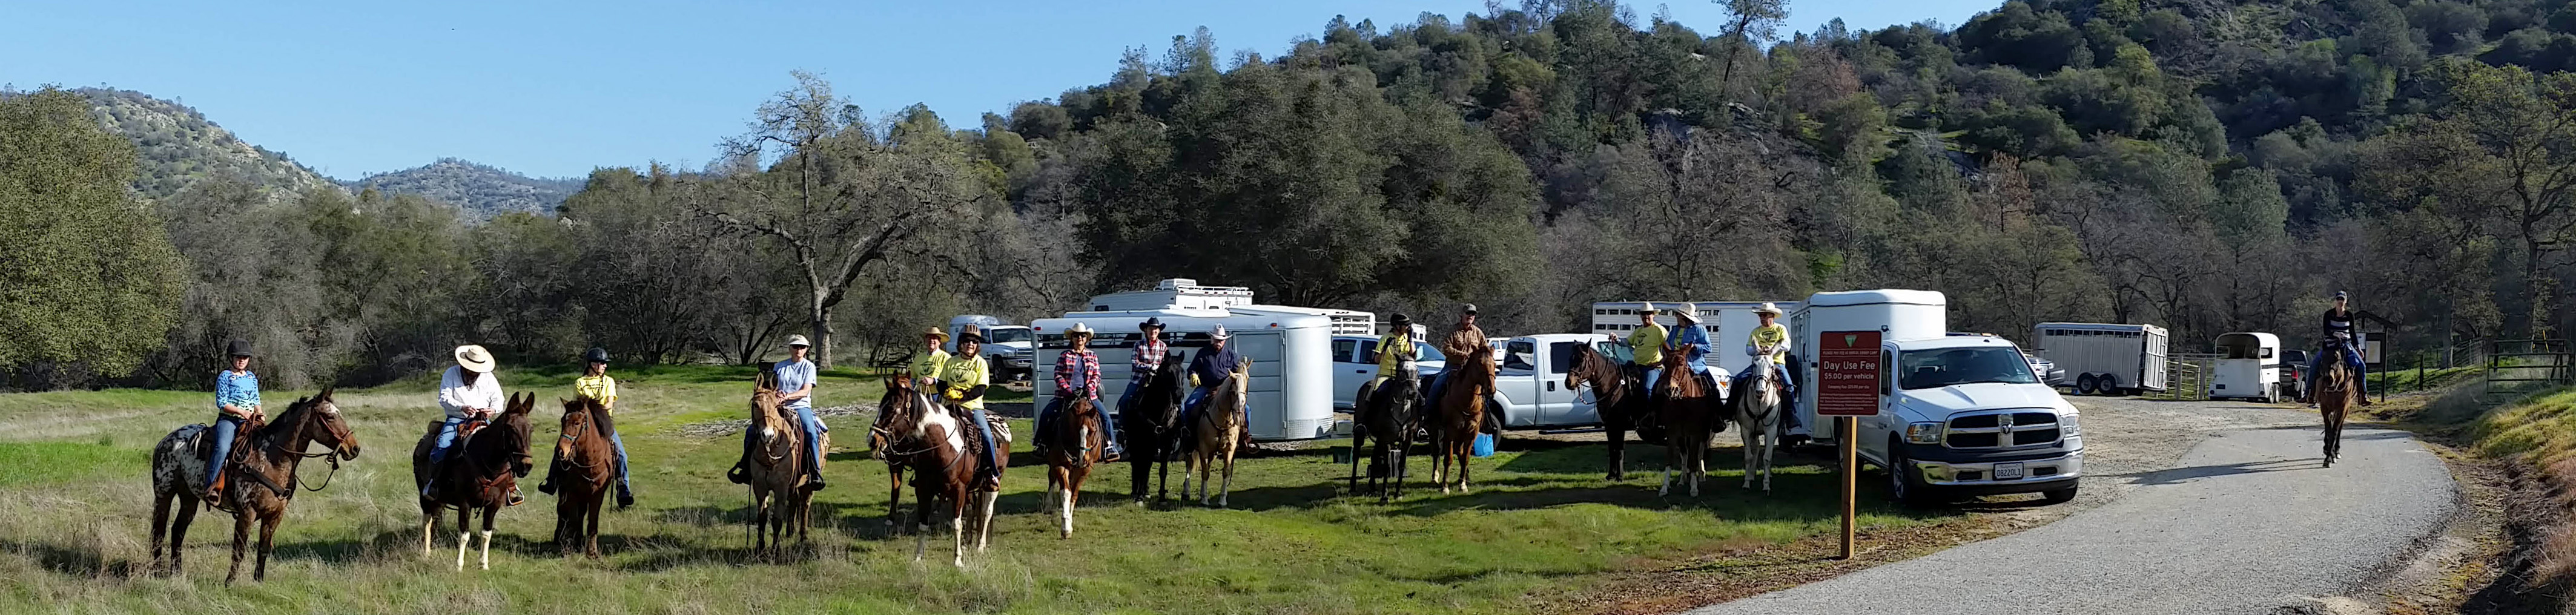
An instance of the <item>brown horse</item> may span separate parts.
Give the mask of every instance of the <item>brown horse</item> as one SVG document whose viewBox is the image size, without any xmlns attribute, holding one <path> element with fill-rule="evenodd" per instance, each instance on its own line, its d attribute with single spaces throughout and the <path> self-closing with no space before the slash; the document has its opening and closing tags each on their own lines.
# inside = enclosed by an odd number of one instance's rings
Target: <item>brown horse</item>
<svg viewBox="0 0 2576 615">
<path fill-rule="evenodd" d="M 2324 421 L 2323 434 L 2323 466 L 2330 467 L 2339 458 L 2341 434 L 2350 408 L 2360 403 L 2358 375 L 2345 360 L 2328 350 L 2317 380 L 2318 391 L 2314 394 Z"/>
<path fill-rule="evenodd" d="M 1457 479 L 1454 485 L 1462 494 L 1468 490 L 1470 461 L 1473 443 L 1485 422 L 1485 412 L 1488 396 L 1492 393 L 1498 374 L 1494 348 L 1490 345 L 1477 345 L 1470 353 L 1452 359 L 1446 367 L 1450 371 L 1440 399 L 1435 401 L 1436 418 L 1432 423 L 1436 450 L 1435 475 L 1444 495 L 1454 486 L 1448 480 L 1453 468 Z"/>
<path fill-rule="evenodd" d="M 1705 460 L 1714 435 L 1714 423 L 1718 418 L 1718 402 L 1689 367 L 1683 352 L 1665 352 L 1661 367 L 1663 376 L 1657 386 L 1662 402 L 1660 420 L 1667 429 L 1667 462 L 1659 495 L 1668 495 L 1675 479 L 1673 472 L 1679 468 L 1693 498 L 1699 496 L 1699 484 L 1705 475 Z"/>
<path fill-rule="evenodd" d="M 273 549 L 273 537 L 294 494 L 299 462 L 306 457 L 326 457 L 335 474 L 341 460 L 354 460 L 361 449 L 326 388 L 319 396 L 295 400 L 274 422 L 249 430 L 234 449 L 228 472 L 232 486 L 219 494 L 221 502 L 205 502 L 210 507 L 233 513 L 235 521 L 231 569 L 225 580 L 228 585 L 237 577 L 249 543 L 252 524 L 260 525 L 253 581 L 264 581 L 266 560 Z M 161 563 L 164 535 L 168 536 L 168 572 L 180 572 L 183 541 L 200 503 L 199 484 L 205 473 L 208 453 L 210 429 L 204 424 L 192 424 L 173 431 L 156 446 L 153 456 L 154 505 L 152 543 L 155 568 Z M 316 442 L 330 450 L 318 454 L 304 452 Z M 174 499 L 177 503 L 176 520 L 171 520 Z"/>
<path fill-rule="evenodd" d="M 886 463 L 890 483 L 889 511 L 885 523 L 890 530 L 898 527 L 901 498 L 905 482 L 906 471 L 913 463 L 912 456 L 919 453 L 899 451 L 893 447 L 896 436 L 891 427 L 899 422 L 906 424 L 923 408 L 933 403 L 926 397 L 916 394 L 914 379 L 897 375 L 885 379 L 885 392 L 881 397 L 876 416 L 870 427 L 869 444 L 871 457 Z"/>
<path fill-rule="evenodd" d="M 553 478 L 557 481 L 558 513 L 554 539 L 564 554 L 569 555 L 579 550 L 591 558 L 601 557 L 598 542 L 600 512 L 617 475 L 613 448 L 606 434 L 613 429 L 608 410 L 596 400 L 585 397 L 564 401 L 560 434 L 554 446 Z"/>
<path fill-rule="evenodd" d="M 1052 503 L 1060 507 L 1060 538 L 1069 538 L 1073 527 L 1073 511 L 1078 505 L 1080 491 L 1093 466 L 1101 461 L 1107 443 L 1103 431 L 1104 418 L 1087 394 L 1073 398 L 1063 405 L 1048 431 L 1036 436 L 1047 444 L 1045 459 L 1049 467 L 1048 492 Z M 1060 500 L 1055 496 L 1061 488 Z"/>
<path fill-rule="evenodd" d="M 753 512 L 747 529 L 752 533 L 754 553 L 772 553 L 782 548 L 789 535 L 805 541 L 809 523 L 808 512 L 812 491 L 802 488 L 808 474 L 803 428 L 793 409 L 785 405 L 781 392 L 775 388 L 774 372 L 765 368 L 759 371 L 749 403 L 751 416 L 743 466 Z"/>
<path fill-rule="evenodd" d="M 926 554 L 927 536 L 925 529 L 935 504 L 944 502 L 955 545 L 953 565 L 963 567 L 964 536 L 971 524 L 978 535 L 978 553 L 989 545 L 989 527 L 998 483 L 980 481 L 974 439 L 965 423 L 969 416 L 949 409 L 908 384 L 889 381 L 889 398 L 900 397 L 881 404 L 879 427 L 886 436 L 880 454 L 891 463 L 899 459 L 909 463 L 918 500 L 914 522 L 917 562 Z M 994 443 L 1001 458 L 1007 460 L 1010 441 L 1006 433 L 995 433 Z"/>
<path fill-rule="evenodd" d="M 515 480 L 525 476 L 532 470 L 530 418 L 535 399 L 534 394 L 513 395 L 493 423 L 469 434 L 460 434 L 443 463 L 434 464 L 428 459 L 443 421 L 431 421 L 427 433 L 417 442 L 413 457 L 415 488 L 437 483 L 432 496 L 423 496 L 418 500 L 423 514 L 423 554 L 431 552 L 431 538 L 438 515 L 445 508 L 456 509 L 459 534 L 457 570 L 463 569 L 469 541 L 468 529 L 478 508 L 482 514 L 480 568 L 489 570 L 489 553 L 495 518 L 515 488 Z"/>
<path fill-rule="evenodd" d="M 1563 385 L 1569 390 L 1591 389 L 1609 442 L 1609 480 L 1624 480 L 1626 434 L 1633 429 L 1643 443 L 1662 443 L 1664 435 L 1659 419 L 1660 408 L 1655 407 L 1645 386 L 1642 368 L 1601 353 L 1588 345 L 1577 347 L 1576 357 Z"/>
<path fill-rule="evenodd" d="M 1247 412 L 1250 358 L 1241 358 L 1225 381 L 1216 385 L 1207 398 L 1204 409 L 1196 414 L 1190 425 L 1193 445 L 1185 459 L 1183 498 L 1189 498 L 1192 467 L 1198 474 L 1199 498 L 1202 506 L 1210 505 L 1210 473 L 1222 462 L 1224 484 L 1214 495 L 1214 506 L 1227 507 L 1237 448 L 1249 437 Z"/>
</svg>

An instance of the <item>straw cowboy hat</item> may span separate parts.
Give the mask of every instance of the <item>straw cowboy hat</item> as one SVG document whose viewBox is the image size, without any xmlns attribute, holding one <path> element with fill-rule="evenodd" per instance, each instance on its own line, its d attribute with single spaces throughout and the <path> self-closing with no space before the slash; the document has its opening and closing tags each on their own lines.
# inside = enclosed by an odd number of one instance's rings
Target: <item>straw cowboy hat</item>
<svg viewBox="0 0 2576 615">
<path fill-rule="evenodd" d="M 1218 340 L 1225 340 L 1231 337 L 1230 331 L 1224 326 L 1220 324 L 1215 326 L 1212 330 L 1210 334 L 1211 339 Z"/>
<path fill-rule="evenodd" d="M 1752 311 L 1756 314 L 1768 314 L 1776 317 L 1783 313 L 1774 303 L 1769 302 L 1765 302 Z"/>
<path fill-rule="evenodd" d="M 487 373 L 493 370 L 496 364 L 491 354 L 484 347 L 469 344 L 457 347 L 454 352 L 455 358 L 460 367 L 467 371 L 477 373 Z"/>
<path fill-rule="evenodd" d="M 1676 314 L 1677 318 L 1688 323 L 1696 323 L 1701 322 L 1698 309 L 1695 304 L 1689 303 L 1684 303 L 1677 307 Z"/>
<path fill-rule="evenodd" d="M 1651 302 L 1647 302 L 1644 307 L 1637 312 L 1642 315 L 1652 316 L 1660 314 L 1660 310 L 1654 306 Z"/>
<path fill-rule="evenodd" d="M 1069 337 L 1077 335 L 1086 336 L 1096 336 L 1095 330 L 1090 327 L 1085 323 L 1078 322 L 1066 329 L 1065 334 Z"/>
<path fill-rule="evenodd" d="M 946 331 L 936 327 L 929 327 L 924 334 L 925 337 L 934 337 L 944 341 L 951 337 Z"/>
<path fill-rule="evenodd" d="M 785 344 L 788 347 L 811 347 L 812 345 L 806 336 L 801 335 L 791 335 Z"/>
</svg>

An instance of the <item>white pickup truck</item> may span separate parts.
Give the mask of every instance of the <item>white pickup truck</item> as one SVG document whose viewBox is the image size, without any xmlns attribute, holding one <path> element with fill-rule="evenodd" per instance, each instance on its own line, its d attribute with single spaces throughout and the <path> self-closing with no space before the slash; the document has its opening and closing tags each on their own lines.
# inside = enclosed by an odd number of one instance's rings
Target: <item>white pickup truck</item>
<svg viewBox="0 0 2576 615">
<path fill-rule="evenodd" d="M 1876 416 L 1860 417 L 1855 442 L 1862 457 L 1889 470 L 1891 492 L 1900 500 L 1914 504 L 1949 497 L 2012 493 L 2040 493 L 2051 504 L 2074 499 L 2082 469 L 2082 442 L 2078 410 L 2032 372 L 2022 351 L 2008 341 L 1990 335 L 1883 341 L 1881 364 L 1881 410 Z"/>
</svg>

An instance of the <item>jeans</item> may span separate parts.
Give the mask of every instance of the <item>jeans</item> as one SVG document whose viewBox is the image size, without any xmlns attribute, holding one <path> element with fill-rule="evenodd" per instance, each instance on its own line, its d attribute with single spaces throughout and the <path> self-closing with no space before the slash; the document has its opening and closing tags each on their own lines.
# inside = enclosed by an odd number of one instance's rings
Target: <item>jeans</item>
<svg viewBox="0 0 2576 615">
<path fill-rule="evenodd" d="M 2345 364 L 2352 368 L 2355 374 L 2355 386 L 2362 398 L 2368 397 L 2367 380 L 2364 376 L 2366 367 L 2361 354 L 2352 350 L 2349 345 L 2337 340 L 2330 349 L 2313 354 L 2309 363 L 2305 389 L 2312 400 L 2322 372 L 2320 368 L 2326 355 L 2331 352 L 2341 356 Z"/>
<path fill-rule="evenodd" d="M 1194 390 L 1185 398 L 1183 411 L 1180 419 L 1181 425 L 1189 425 L 1194 418 L 1196 413 L 1206 402 L 1213 392 L 1212 387 L 1203 387 Z"/>
<path fill-rule="evenodd" d="M 982 440 L 982 458 L 985 464 L 978 471 L 978 476 L 988 480 L 998 474 L 1002 465 L 998 452 L 996 441 L 999 435 L 993 429 L 983 408 L 968 409 L 968 415 L 973 424 L 984 436 Z"/>
<path fill-rule="evenodd" d="M 814 413 L 810 405 L 796 407 L 797 415 L 805 432 L 807 450 L 809 457 L 809 476 L 820 478 L 820 467 L 823 456 L 821 437 L 827 428 Z"/>
<path fill-rule="evenodd" d="M 1803 424 L 1800 415 L 1796 410 L 1798 397 L 1796 383 L 1788 369 L 1782 365 L 1774 365 L 1774 372 L 1786 392 L 1783 401 L 1783 417 L 1782 428 L 1784 434 L 1789 430 L 1801 428 Z M 1736 376 L 1737 379 L 1747 379 L 1752 377 L 1752 367 L 1748 368 Z"/>
<path fill-rule="evenodd" d="M 1427 400 L 1433 404 L 1438 404 L 1442 398 L 1448 380 L 1453 370 L 1444 370 L 1434 376 L 1433 381 L 1427 393 Z"/>
<path fill-rule="evenodd" d="M 612 433 L 608 437 L 612 445 L 620 490 L 631 490 L 628 479 L 627 453 L 620 434 Z"/>
<path fill-rule="evenodd" d="M 1038 415 L 1036 424 L 1040 430 L 1048 429 L 1056 413 L 1062 410 L 1065 400 L 1059 397 L 1051 401 Z M 1115 418 L 1104 414 L 1101 421 L 1106 444 L 1109 450 L 1116 451 L 1120 448 Z M 1131 384 L 1128 395 L 1132 395 L 1135 387 Z M 1100 405 L 1094 400 L 1095 412 Z M 1126 397 L 1121 397 L 1121 404 L 1125 403 Z"/>
<path fill-rule="evenodd" d="M 218 418 L 212 426 L 211 446 L 213 455 L 207 465 L 204 481 L 205 487 L 210 489 L 226 464 L 230 450 L 245 420 L 230 416 L 224 416 Z"/>
<path fill-rule="evenodd" d="M 458 436 L 459 429 L 466 419 L 451 416 L 444 419 L 430 453 L 430 460 L 433 465 L 441 464 L 456 443 Z M 421 493 L 425 496 L 429 494 L 431 486 L 435 485 L 434 481 L 422 486 Z"/>
</svg>

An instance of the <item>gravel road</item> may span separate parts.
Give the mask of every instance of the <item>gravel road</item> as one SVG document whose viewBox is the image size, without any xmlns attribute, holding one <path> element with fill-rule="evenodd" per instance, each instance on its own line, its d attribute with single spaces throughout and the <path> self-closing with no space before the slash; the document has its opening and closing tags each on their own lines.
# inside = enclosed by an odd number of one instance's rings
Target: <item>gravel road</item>
<svg viewBox="0 0 2576 615">
<path fill-rule="evenodd" d="M 2045 526 L 1819 582 L 1692 611 L 1693 615 L 1901 612 L 1911 615 L 2086 613 L 2182 614 L 2303 612 L 2359 584 L 2408 551 L 2418 539 L 2438 532 L 2457 506 L 2458 488 L 2444 464 L 2402 431 L 2347 429 L 2343 459 L 2333 468 L 2320 467 L 2317 415 L 2260 404 L 2083 399 L 2089 475 L 2077 503 L 2010 514 L 2065 517 Z"/>
</svg>

